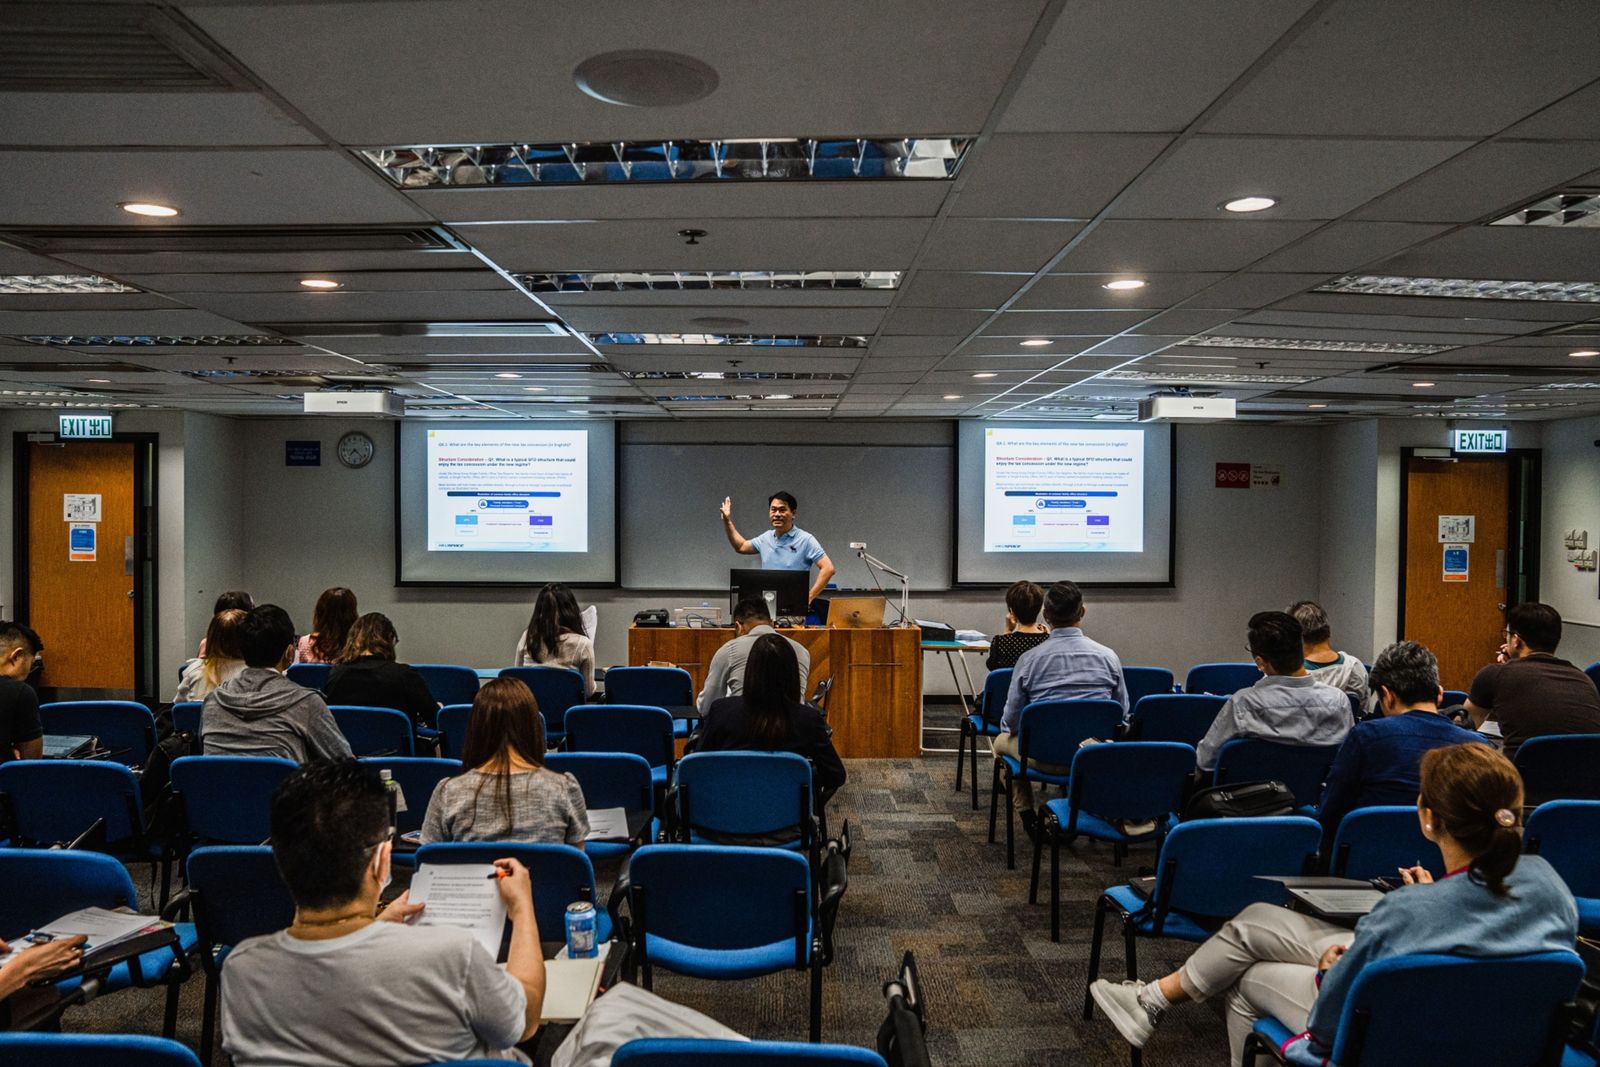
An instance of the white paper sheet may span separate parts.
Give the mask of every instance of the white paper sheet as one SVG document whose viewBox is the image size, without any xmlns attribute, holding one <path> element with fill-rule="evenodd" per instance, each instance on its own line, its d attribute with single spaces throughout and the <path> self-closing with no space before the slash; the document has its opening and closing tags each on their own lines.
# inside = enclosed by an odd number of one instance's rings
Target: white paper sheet
<svg viewBox="0 0 1600 1067">
<path fill-rule="evenodd" d="M 96 907 L 92 907 L 69 913 L 41 928 L 38 933 L 57 939 L 83 935 L 87 937 L 86 951 L 107 946 L 134 935 L 160 921 L 158 917 L 133 914 Z"/>
<path fill-rule="evenodd" d="M 467 930 L 493 957 L 498 955 L 506 920 L 506 907 L 500 895 L 494 867 L 490 864 L 424 864 L 418 869 L 411 882 L 409 900 L 428 905 L 412 924 L 420 926 L 444 926 Z"/>
<path fill-rule="evenodd" d="M 628 839 L 627 814 L 624 808 L 605 808 L 603 809 L 589 809 L 587 813 L 590 828 L 585 840 L 615 840 L 624 841 Z"/>
</svg>

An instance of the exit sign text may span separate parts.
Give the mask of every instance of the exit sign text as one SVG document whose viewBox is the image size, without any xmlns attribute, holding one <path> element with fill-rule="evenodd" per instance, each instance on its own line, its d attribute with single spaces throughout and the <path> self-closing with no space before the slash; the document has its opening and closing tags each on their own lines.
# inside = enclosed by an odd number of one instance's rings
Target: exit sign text
<svg viewBox="0 0 1600 1067">
<path fill-rule="evenodd" d="M 60 414 L 58 436 L 62 439 L 110 439 L 113 435 L 113 416 L 109 414 Z"/>
<path fill-rule="evenodd" d="M 1496 430 L 1458 430 L 1453 431 L 1452 451 L 1463 453 L 1503 453 L 1507 451 L 1507 431 L 1502 429 Z"/>
</svg>

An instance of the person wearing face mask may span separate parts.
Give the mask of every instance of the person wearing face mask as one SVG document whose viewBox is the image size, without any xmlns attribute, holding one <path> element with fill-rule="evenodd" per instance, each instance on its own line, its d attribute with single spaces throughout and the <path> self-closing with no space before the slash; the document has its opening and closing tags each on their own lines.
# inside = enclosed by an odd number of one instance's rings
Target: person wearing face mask
<svg viewBox="0 0 1600 1067">
<path fill-rule="evenodd" d="M 820 597 L 837 570 L 817 539 L 795 525 L 798 508 L 796 498 L 788 492 L 778 490 L 769 497 L 769 530 L 747 540 L 738 532 L 731 518 L 731 498 L 725 498 L 720 509 L 725 534 L 735 551 L 747 555 L 760 555 L 762 569 L 809 571 L 814 564 L 818 569 L 818 574 L 809 591 L 809 600 Z"/>
<path fill-rule="evenodd" d="M 273 797 L 271 820 L 273 856 L 296 907 L 288 929 L 243 941 L 230 952 L 221 985 L 223 1047 L 238 1067 L 271 1064 L 327 1065 L 360 1063 L 374 1067 L 493 1058 L 529 1062 L 514 1048 L 536 1032 L 545 990 L 545 970 L 528 871 L 514 858 L 495 861 L 502 876 L 495 882 L 513 929 L 504 967 L 468 931 L 447 927 L 409 927 L 405 921 L 425 910 L 404 894 L 380 911 L 379 898 L 389 882 L 392 843 L 387 791 L 377 770 L 348 759 L 314 762 L 288 776 Z"/>
<path fill-rule="evenodd" d="M 37 694 L 26 682 L 34 662 L 34 652 L 27 628 L 11 621 L 0 621 L 0 764 L 16 759 L 37 759 L 42 755 L 43 737 Z"/>
</svg>

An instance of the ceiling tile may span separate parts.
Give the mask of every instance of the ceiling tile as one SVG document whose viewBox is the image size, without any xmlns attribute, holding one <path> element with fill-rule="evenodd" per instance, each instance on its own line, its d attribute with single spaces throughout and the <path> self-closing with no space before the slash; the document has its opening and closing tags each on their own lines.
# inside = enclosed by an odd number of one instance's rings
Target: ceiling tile
<svg viewBox="0 0 1600 1067">
<path fill-rule="evenodd" d="M 951 211 L 958 217 L 1064 218 L 1089 218 L 1096 214 L 1164 148 L 1170 138 L 1164 136 L 1122 135 L 999 134 L 974 150 L 975 158 L 966 161 L 965 183 Z"/>
</svg>

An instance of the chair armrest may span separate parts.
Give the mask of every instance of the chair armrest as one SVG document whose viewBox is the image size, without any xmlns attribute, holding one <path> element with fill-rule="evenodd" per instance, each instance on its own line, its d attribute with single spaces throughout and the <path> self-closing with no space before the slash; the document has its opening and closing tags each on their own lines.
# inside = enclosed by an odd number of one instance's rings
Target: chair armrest
<svg viewBox="0 0 1600 1067">
<path fill-rule="evenodd" d="M 191 888 L 185 888 L 168 901 L 167 906 L 160 911 L 160 918 L 165 921 L 172 922 L 179 921 L 180 916 L 184 915 L 195 898 L 195 891 Z"/>
<path fill-rule="evenodd" d="M 818 907 L 818 925 L 820 929 L 820 958 L 823 965 L 830 963 L 833 957 L 833 931 L 842 899 L 848 887 L 848 868 L 845 851 L 840 849 L 837 842 L 830 842 L 822 860 L 820 878 L 822 891 Z"/>
</svg>

